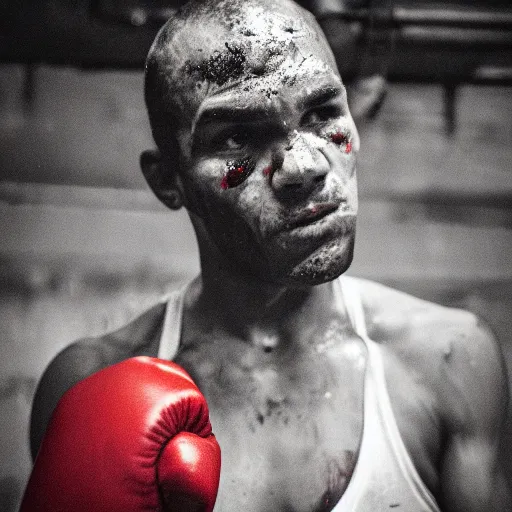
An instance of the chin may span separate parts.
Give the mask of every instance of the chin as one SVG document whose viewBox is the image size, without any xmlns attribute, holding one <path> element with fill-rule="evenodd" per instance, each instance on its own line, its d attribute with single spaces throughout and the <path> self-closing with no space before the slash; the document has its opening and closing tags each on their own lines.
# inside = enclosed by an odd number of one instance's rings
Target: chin
<svg viewBox="0 0 512 512">
<path fill-rule="evenodd" d="M 355 235 L 351 235 L 341 240 L 335 240 L 324 245 L 294 267 L 287 279 L 295 284 L 301 284 L 311 286 L 322 284 L 331 281 L 335 279 L 348 270 L 352 262 L 354 250 Z"/>
<path fill-rule="evenodd" d="M 251 231 L 237 230 L 236 235 L 225 236 L 219 237 L 217 247 L 222 256 L 224 264 L 231 272 L 252 280 L 293 287 L 308 287 L 322 284 L 334 280 L 346 271 L 350 267 L 353 257 L 355 237 L 355 219 L 343 220 L 331 232 L 321 233 L 320 240 L 311 237 L 301 240 L 303 253 L 298 252 L 299 247 L 288 247 L 286 251 L 280 246 L 269 244 L 263 248 L 259 242 L 254 239 Z"/>
</svg>

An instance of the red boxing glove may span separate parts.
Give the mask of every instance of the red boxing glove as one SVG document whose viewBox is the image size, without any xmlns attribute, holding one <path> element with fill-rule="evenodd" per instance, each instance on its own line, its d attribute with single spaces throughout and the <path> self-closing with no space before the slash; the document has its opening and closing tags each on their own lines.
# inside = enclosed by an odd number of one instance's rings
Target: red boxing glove
<svg viewBox="0 0 512 512">
<path fill-rule="evenodd" d="M 212 432 L 206 401 L 188 374 L 174 363 L 147 357 L 136 357 L 106 368 L 78 383 L 62 397 L 53 415 L 43 441 L 24 495 L 20 512 L 135 512 L 152 510 L 157 511 L 212 511 L 214 506 L 220 475 L 220 448 Z"/>
</svg>

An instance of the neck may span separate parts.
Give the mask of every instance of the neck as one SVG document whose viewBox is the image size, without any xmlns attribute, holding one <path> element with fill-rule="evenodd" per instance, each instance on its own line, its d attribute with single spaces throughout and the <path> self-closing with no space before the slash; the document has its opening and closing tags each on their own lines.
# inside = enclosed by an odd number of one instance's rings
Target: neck
<svg viewBox="0 0 512 512">
<path fill-rule="evenodd" d="M 195 311 L 210 325 L 249 340 L 254 337 L 254 333 L 278 337 L 298 331 L 308 325 L 319 325 L 332 313 L 335 306 L 332 282 L 316 286 L 293 286 L 270 282 L 233 270 L 216 250 L 206 250 L 200 243 L 201 265 L 202 271 L 195 302 L 196 306 Z"/>
</svg>

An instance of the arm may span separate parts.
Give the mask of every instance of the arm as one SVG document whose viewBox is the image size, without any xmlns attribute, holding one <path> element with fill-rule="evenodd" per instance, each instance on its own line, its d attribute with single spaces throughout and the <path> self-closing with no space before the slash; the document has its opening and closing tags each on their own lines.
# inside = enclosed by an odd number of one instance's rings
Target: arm
<svg viewBox="0 0 512 512">
<path fill-rule="evenodd" d="M 46 369 L 38 385 L 34 399 L 31 417 L 30 434 L 31 453 L 34 460 L 37 453 L 51 416 L 58 402 L 65 392 L 77 383 L 94 373 L 105 367 L 136 355 L 143 355 L 156 356 L 158 349 L 158 344 L 165 307 L 165 303 L 159 303 L 118 330 L 100 337 L 84 339 L 71 344 L 57 355 Z"/>
<path fill-rule="evenodd" d="M 454 328 L 450 354 L 445 358 L 443 371 L 442 398 L 447 435 L 441 471 L 441 505 L 444 512 L 483 512 L 512 510 L 507 483 L 498 465 L 498 451 L 501 431 L 507 411 L 508 393 L 503 361 L 496 341 L 488 329 L 471 314 L 467 314 L 462 325 Z"/>
<path fill-rule="evenodd" d="M 65 392 L 77 383 L 106 365 L 99 346 L 94 340 L 83 340 L 70 345 L 58 354 L 51 362 L 45 371 L 38 385 L 33 402 L 30 423 L 30 444 L 32 459 L 35 459 L 52 414 L 58 402 Z"/>
</svg>

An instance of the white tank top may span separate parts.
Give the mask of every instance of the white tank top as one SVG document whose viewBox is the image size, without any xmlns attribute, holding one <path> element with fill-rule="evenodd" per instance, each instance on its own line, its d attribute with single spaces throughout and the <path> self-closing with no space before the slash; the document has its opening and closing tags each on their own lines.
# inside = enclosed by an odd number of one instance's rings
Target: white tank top
<svg viewBox="0 0 512 512">
<path fill-rule="evenodd" d="M 421 479 L 416 469 L 400 435 L 392 409 L 386 385 L 383 363 L 379 345 L 368 337 L 358 281 L 353 278 L 344 276 L 335 282 L 335 299 L 341 312 L 344 303 L 355 332 L 365 342 L 368 352 L 368 359 L 365 377 L 364 402 L 364 423 L 361 444 L 355 469 L 345 493 L 334 508 L 332 512 L 441 512 L 434 498 Z M 178 350 L 181 334 L 183 300 L 187 286 L 166 296 L 167 305 L 159 348 L 158 357 L 169 360 L 174 358 Z"/>
</svg>

